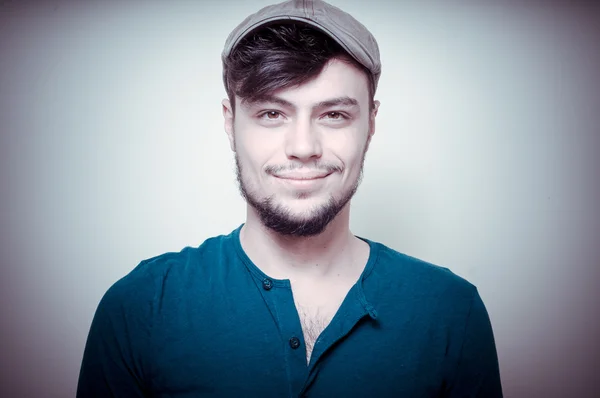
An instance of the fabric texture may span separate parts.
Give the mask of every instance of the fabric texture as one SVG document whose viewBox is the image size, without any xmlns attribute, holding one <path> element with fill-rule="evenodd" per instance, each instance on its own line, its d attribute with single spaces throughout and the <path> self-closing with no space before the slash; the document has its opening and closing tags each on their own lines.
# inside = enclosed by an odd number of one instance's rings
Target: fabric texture
<svg viewBox="0 0 600 398">
<path fill-rule="evenodd" d="M 448 270 L 399 253 L 379 243 L 364 239 L 370 246 L 370 258 L 358 282 L 353 286 L 333 319 L 317 340 L 310 361 L 307 366 L 301 326 L 288 280 L 277 280 L 265 275 L 245 254 L 238 239 L 241 226 L 228 235 L 208 239 L 199 248 L 186 248 L 178 253 L 169 253 L 144 261 L 110 288 L 101 300 L 92 323 L 83 358 L 77 393 L 78 397 L 361 397 L 502 397 L 502 392 L 493 333 L 486 309 L 475 287 Z"/>
</svg>

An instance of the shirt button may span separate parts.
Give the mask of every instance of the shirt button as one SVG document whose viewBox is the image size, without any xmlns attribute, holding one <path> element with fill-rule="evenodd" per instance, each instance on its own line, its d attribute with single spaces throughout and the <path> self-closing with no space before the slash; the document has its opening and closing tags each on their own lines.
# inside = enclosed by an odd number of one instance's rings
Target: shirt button
<svg viewBox="0 0 600 398">
<path fill-rule="evenodd" d="M 273 286 L 273 284 L 271 280 L 266 278 L 267 279 L 264 279 L 262 283 L 263 285 L 264 290 L 270 290 Z"/>
<path fill-rule="evenodd" d="M 297 349 L 300 345 L 300 340 L 296 337 L 292 337 L 291 339 L 290 337 L 289 343 L 292 349 Z"/>
</svg>

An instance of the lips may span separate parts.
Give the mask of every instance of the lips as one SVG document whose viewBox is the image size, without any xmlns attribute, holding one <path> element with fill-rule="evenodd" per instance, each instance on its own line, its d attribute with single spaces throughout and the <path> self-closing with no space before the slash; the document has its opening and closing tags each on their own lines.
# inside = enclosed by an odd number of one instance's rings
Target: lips
<svg viewBox="0 0 600 398">
<path fill-rule="evenodd" d="M 330 173 L 325 173 L 322 172 L 318 173 L 292 173 L 278 174 L 274 176 L 281 179 L 298 181 L 311 180 L 319 179 L 327 177 Z"/>
<path fill-rule="evenodd" d="M 318 172 L 296 172 L 279 173 L 272 175 L 279 181 L 286 186 L 294 190 L 312 190 L 324 184 L 327 179 L 325 179 L 333 173 L 320 171 Z"/>
</svg>

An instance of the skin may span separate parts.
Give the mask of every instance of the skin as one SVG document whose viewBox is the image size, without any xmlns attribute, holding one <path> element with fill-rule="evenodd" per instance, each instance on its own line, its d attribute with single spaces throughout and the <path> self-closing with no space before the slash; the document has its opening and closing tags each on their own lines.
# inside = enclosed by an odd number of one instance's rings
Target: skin
<svg viewBox="0 0 600 398">
<path fill-rule="evenodd" d="M 249 196 L 258 202 L 270 197 L 271 205 L 284 212 L 293 220 L 309 220 L 331 201 L 340 201 L 355 191 L 361 175 L 364 158 L 375 129 L 375 118 L 379 104 L 377 100 L 369 110 L 368 82 L 363 72 L 343 60 L 332 59 L 316 78 L 300 86 L 279 90 L 268 101 L 259 103 L 245 103 L 236 97 L 235 116 L 228 98 L 222 101 L 225 130 L 240 169 L 240 182 Z M 275 279 L 291 279 L 299 292 L 308 284 L 314 289 L 315 283 L 344 286 L 357 280 L 366 263 L 369 249 L 367 244 L 354 236 L 349 229 L 350 204 L 349 200 L 322 232 L 312 236 L 298 236 L 281 234 L 265 226 L 256 209 L 249 203 L 247 207 L 247 220 L 240 234 L 241 243 L 248 256 L 268 275 Z"/>
</svg>

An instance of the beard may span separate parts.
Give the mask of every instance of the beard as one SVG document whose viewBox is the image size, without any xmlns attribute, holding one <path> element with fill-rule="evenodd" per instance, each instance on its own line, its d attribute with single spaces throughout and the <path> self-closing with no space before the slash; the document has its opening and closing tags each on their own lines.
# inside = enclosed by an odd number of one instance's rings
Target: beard
<svg viewBox="0 0 600 398">
<path fill-rule="evenodd" d="M 337 200 L 332 194 L 326 203 L 315 206 L 305 215 L 294 215 L 290 209 L 281 204 L 275 203 L 275 194 L 261 199 L 256 193 L 250 191 L 244 181 L 242 167 L 237 152 L 235 153 L 236 173 L 240 194 L 257 212 L 261 221 L 264 226 L 281 235 L 293 237 L 309 237 L 319 235 L 349 202 L 356 192 L 362 180 L 364 162 L 367 148 L 366 146 L 362 156 L 359 174 L 351 187 Z M 298 195 L 299 200 L 304 195 Z"/>
</svg>

